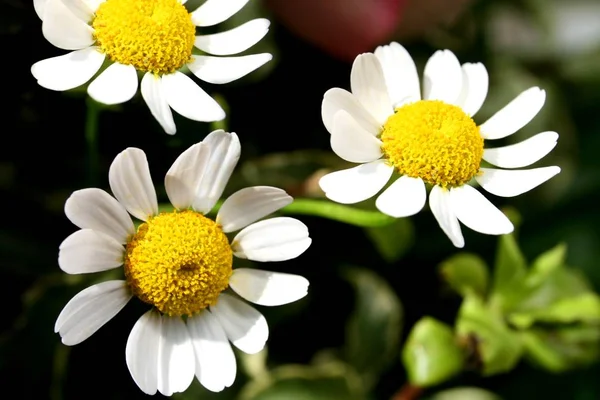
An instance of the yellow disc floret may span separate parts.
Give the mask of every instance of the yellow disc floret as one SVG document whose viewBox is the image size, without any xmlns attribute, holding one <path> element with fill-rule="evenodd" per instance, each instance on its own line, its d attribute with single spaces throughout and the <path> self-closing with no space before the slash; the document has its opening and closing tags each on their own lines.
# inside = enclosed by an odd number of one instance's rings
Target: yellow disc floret
<svg viewBox="0 0 600 400">
<path fill-rule="evenodd" d="M 192 50 L 195 39 L 195 27 L 191 20 L 191 16 L 179 0 L 107 0 L 99 6 L 92 22 L 96 44 L 103 53 L 112 61 L 127 65 L 132 65 L 137 69 L 144 72 L 151 72 L 158 75 L 172 73 L 192 60 Z"/>
<path fill-rule="evenodd" d="M 483 139 L 480 135 L 478 126 L 461 108 L 441 101 L 424 100 L 402 106 L 386 121 L 380 138 L 383 144 L 382 150 L 389 162 L 396 167 L 400 174 L 422 179 L 427 183 L 444 187 L 452 187 L 464 185 L 478 173 L 483 153 Z"/>
<path fill-rule="evenodd" d="M 192 211 L 175 212 L 169 213 L 161 213 L 140 225 L 137 232 L 127 244 L 124 268 L 127 281 L 134 294 L 143 301 L 153 305 L 163 313 L 174 316 L 191 315 L 211 305 L 215 304 L 220 293 L 227 288 L 232 271 L 232 251 L 227 237 L 216 223 L 200 214 Z"/>
</svg>

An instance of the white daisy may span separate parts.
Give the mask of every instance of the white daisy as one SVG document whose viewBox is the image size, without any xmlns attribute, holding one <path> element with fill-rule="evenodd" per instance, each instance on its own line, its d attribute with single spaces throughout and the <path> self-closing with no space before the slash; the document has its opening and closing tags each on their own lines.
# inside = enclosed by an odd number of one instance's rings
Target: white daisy
<svg viewBox="0 0 600 400">
<path fill-rule="evenodd" d="M 343 159 L 363 165 L 325 175 L 319 183 L 329 200 L 348 204 L 363 201 L 377 194 L 385 185 L 395 171 L 401 176 L 376 199 L 376 206 L 381 212 L 394 217 L 406 217 L 417 213 L 424 207 L 426 200 L 426 184 L 432 186 L 428 204 L 440 226 L 456 247 L 464 247 L 464 241 L 458 220 L 475 231 L 487 234 L 506 234 L 513 230 L 512 222 L 476 189 L 467 184 L 474 178 L 486 191 L 498 196 L 511 197 L 531 190 L 560 172 L 560 168 L 555 166 L 523 170 L 511 170 L 480 167 L 482 159 L 501 168 L 521 168 L 538 161 L 553 149 L 558 139 L 557 132 L 542 132 L 520 143 L 503 147 L 484 149 L 484 140 L 500 139 L 513 134 L 534 118 L 544 104 L 545 92 L 536 87 L 526 90 L 484 123 L 478 126 L 472 118 L 484 102 L 488 89 L 488 73 L 481 63 L 462 65 L 450 50 L 437 51 L 425 64 L 422 95 L 415 64 L 408 52 L 399 43 L 378 47 L 374 53 L 361 54 L 354 61 L 351 73 L 351 93 L 337 87 L 326 92 L 322 104 L 322 116 L 325 127 L 331 134 L 331 145 L 334 152 Z"/>
<path fill-rule="evenodd" d="M 226 32 L 196 36 L 196 27 L 207 27 L 221 23 L 240 10 L 249 0 L 208 0 L 190 14 L 183 4 L 188 0 L 34 0 L 35 10 L 43 22 L 42 29 L 45 38 L 56 47 L 74 52 L 40 61 L 32 65 L 31 72 L 41 86 L 53 90 L 62 91 L 72 89 L 89 81 L 100 69 L 106 58 L 112 64 L 88 85 L 88 94 L 97 101 L 106 104 L 119 104 L 129 100 L 137 93 L 138 83 L 137 71 L 144 74 L 141 80 L 141 93 L 152 114 L 168 134 L 175 134 L 176 128 L 170 108 L 188 119 L 207 122 L 221 120 L 226 116 L 222 107 L 190 78 L 179 70 L 186 65 L 198 79 L 215 84 L 228 83 L 244 76 L 271 60 L 272 56 L 267 53 L 233 57 L 219 57 L 204 55 L 192 55 L 193 47 L 217 56 L 229 56 L 246 50 L 262 39 L 268 31 L 269 21 L 265 19 L 255 19 Z"/>
<path fill-rule="evenodd" d="M 161 393 L 167 395 L 185 390 L 195 377 L 210 391 L 219 391 L 235 382 L 236 362 L 229 342 L 246 353 L 256 353 L 263 348 L 268 337 L 268 325 L 260 312 L 225 290 L 229 287 L 243 299 L 264 306 L 280 305 L 296 301 L 307 294 L 308 281 L 301 276 L 244 268 L 232 269 L 233 256 L 258 261 L 282 261 L 298 257 L 311 243 L 306 225 L 294 218 L 280 217 L 257 221 L 293 201 L 282 189 L 264 186 L 241 189 L 225 200 L 214 222 L 205 216 L 219 199 L 240 155 L 240 144 L 236 134 L 216 130 L 180 155 L 165 177 L 165 189 L 176 211 L 160 213 L 145 154 L 140 149 L 128 148 L 117 156 L 110 167 L 109 182 L 114 198 L 103 190 L 92 188 L 75 191 L 65 203 L 65 214 L 80 230 L 69 236 L 60 246 L 58 261 L 61 269 L 70 274 L 94 273 L 124 266 L 125 280 L 113 280 L 91 286 L 74 296 L 63 309 L 54 325 L 64 344 L 74 345 L 84 341 L 118 313 L 134 295 L 153 307 L 134 324 L 126 345 L 126 363 L 135 382 L 147 394 Z M 136 230 L 128 212 L 143 222 Z M 225 234 L 239 231 L 230 243 Z"/>
</svg>

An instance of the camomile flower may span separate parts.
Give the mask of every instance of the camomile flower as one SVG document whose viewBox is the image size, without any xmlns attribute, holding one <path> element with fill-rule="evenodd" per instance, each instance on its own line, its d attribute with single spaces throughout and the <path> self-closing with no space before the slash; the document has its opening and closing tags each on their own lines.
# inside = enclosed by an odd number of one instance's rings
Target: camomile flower
<svg viewBox="0 0 600 400">
<path fill-rule="evenodd" d="M 152 114 L 168 134 L 174 134 L 176 130 L 171 109 L 191 120 L 209 122 L 225 119 L 225 113 L 219 104 L 180 70 L 186 66 L 198 79 L 215 84 L 224 84 L 238 79 L 260 67 L 273 57 L 267 53 L 230 57 L 248 49 L 262 39 L 268 31 L 269 21 L 265 19 L 255 19 L 226 32 L 196 36 L 196 27 L 209 27 L 223 22 L 240 10 L 249 0 L 208 0 L 190 14 L 184 5 L 187 0 L 34 0 L 34 7 L 42 22 L 42 31 L 45 38 L 56 47 L 73 51 L 67 54 L 39 61 L 32 66 L 31 71 L 39 84 L 48 89 L 59 91 L 69 90 L 88 82 L 101 68 L 106 59 L 111 64 L 89 84 L 87 92 L 96 101 L 106 104 L 118 104 L 128 101 L 136 94 L 138 87 L 138 72 L 142 74 L 141 93 Z M 191 54 L 194 47 L 215 56 Z"/>
<path fill-rule="evenodd" d="M 536 86 L 524 91 L 484 123 L 478 125 L 472 118 L 484 102 L 488 89 L 488 73 L 481 63 L 467 63 L 462 65 L 450 50 L 436 51 L 426 63 L 422 88 L 413 59 L 399 43 L 394 43 L 378 47 L 374 53 L 361 54 L 354 61 L 351 72 L 351 92 L 338 88 L 327 90 L 322 103 L 322 117 L 325 126 L 330 133 L 332 150 L 342 158 L 362 165 L 325 175 L 319 182 L 328 199 L 347 204 L 360 202 L 376 195 L 390 179 L 394 171 L 401 176 L 377 197 L 376 206 L 380 211 L 393 217 L 404 217 L 416 214 L 424 207 L 426 200 L 426 186 L 430 186 L 429 205 L 439 225 L 456 247 L 464 247 L 464 241 L 459 222 L 478 232 L 495 235 L 511 233 L 514 227 L 506 216 L 469 183 L 474 179 L 483 189 L 497 196 L 512 197 L 531 190 L 560 172 L 557 166 L 520 170 L 515 170 L 538 161 L 553 149 L 558 139 L 557 132 L 542 132 L 520 143 L 502 147 L 484 148 L 484 141 L 508 137 L 532 120 L 545 103 L 545 92 Z M 505 169 L 481 167 L 482 160 Z"/>
<path fill-rule="evenodd" d="M 232 268 L 233 256 L 256 261 L 283 261 L 298 257 L 311 243 L 306 225 L 296 219 L 285 217 L 261 219 L 293 201 L 282 189 L 266 186 L 241 189 L 225 200 L 214 221 L 206 216 L 220 197 L 240 154 L 240 144 L 236 135 L 218 129 L 180 155 L 165 176 L 165 189 L 175 211 L 159 212 L 146 157 L 142 150 L 130 147 L 117 155 L 109 170 L 109 182 L 114 197 L 101 189 L 91 188 L 75 191 L 66 201 L 65 212 L 68 218 L 81 229 L 66 238 L 60 246 L 58 262 L 62 270 L 70 274 L 85 274 L 123 267 L 125 279 L 108 281 L 88 287 L 73 297 L 58 316 L 55 327 L 65 345 L 74 345 L 84 341 L 117 314 L 133 296 L 152 306 L 134 325 L 126 344 L 126 363 L 135 382 L 144 393 L 169 395 L 186 390 L 195 376 L 210 391 L 220 391 L 233 384 L 236 374 L 236 361 L 229 342 L 245 353 L 255 353 L 262 350 L 268 337 L 268 326 L 262 314 L 235 295 L 255 304 L 273 306 L 294 302 L 307 294 L 308 281 L 301 276 L 246 268 Z M 137 229 L 127 212 L 142 222 Z M 225 235 L 237 232 L 231 241 Z"/>
</svg>

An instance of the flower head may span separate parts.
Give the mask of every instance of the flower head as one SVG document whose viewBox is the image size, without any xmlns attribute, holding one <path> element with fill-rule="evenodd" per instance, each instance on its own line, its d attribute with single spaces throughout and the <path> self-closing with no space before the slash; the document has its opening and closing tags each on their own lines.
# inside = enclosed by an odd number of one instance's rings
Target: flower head
<svg viewBox="0 0 600 400">
<path fill-rule="evenodd" d="M 424 207 L 426 200 L 426 185 L 431 186 L 429 205 L 440 226 L 456 247 L 464 247 L 464 241 L 458 220 L 471 229 L 488 234 L 506 234 L 513 230 L 513 223 L 476 189 L 468 185 L 474 179 L 487 191 L 497 196 L 512 197 L 531 190 L 560 172 L 560 168 L 555 166 L 523 170 L 508 170 L 527 166 L 539 160 L 553 149 L 558 138 L 557 132 L 543 132 L 523 142 L 503 147 L 486 148 L 483 141 L 503 138 L 513 134 L 534 118 L 544 104 L 546 92 L 536 87 L 526 90 L 480 126 L 472 118 L 484 102 L 488 89 L 488 73 L 481 63 L 462 65 L 450 50 L 437 51 L 426 63 L 422 89 L 414 61 L 402 46 L 394 42 L 389 45 L 378 47 L 374 53 L 361 54 L 355 59 L 351 73 L 351 92 L 338 88 L 327 90 L 322 103 L 323 124 L 331 134 L 331 145 L 334 152 L 343 159 L 363 165 L 325 175 L 319 183 L 328 198 L 341 203 L 356 203 L 372 197 L 380 191 L 395 172 L 401 176 L 376 199 L 376 206 L 381 212 L 394 217 L 406 217 L 417 213 Z M 481 167 L 483 161 L 505 169 Z"/>
<path fill-rule="evenodd" d="M 198 79 L 215 84 L 228 83 L 244 76 L 267 62 L 273 57 L 268 53 L 228 57 L 246 50 L 262 39 L 268 31 L 269 21 L 265 19 L 255 19 L 229 31 L 206 35 L 196 35 L 196 27 L 207 27 L 223 22 L 241 9 L 249 0 L 208 0 L 191 14 L 184 6 L 185 0 L 34 0 L 34 7 L 42 21 L 42 30 L 46 39 L 56 47 L 73 52 L 34 63 L 31 70 L 40 85 L 51 90 L 63 91 L 75 88 L 89 81 L 100 69 L 106 60 L 111 64 L 88 85 L 88 94 L 97 101 L 106 104 L 118 104 L 128 101 L 136 94 L 138 86 L 138 72 L 142 74 L 141 93 L 151 112 L 167 133 L 174 134 L 176 130 L 171 109 L 192 120 L 210 122 L 224 119 L 225 113 L 221 106 L 180 70 L 186 66 Z M 216 56 L 192 54 L 194 47 L 202 51 Z"/>
<path fill-rule="evenodd" d="M 220 391 L 232 384 L 236 374 L 236 362 L 229 341 L 245 353 L 256 353 L 262 349 L 268 337 L 268 327 L 263 314 L 227 291 L 229 287 L 243 299 L 260 305 L 271 306 L 286 304 L 305 297 L 309 282 L 301 276 L 246 268 L 234 268 L 233 256 L 256 261 L 283 261 L 297 257 L 307 249 L 311 242 L 306 225 L 296 219 L 285 217 L 261 219 L 293 201 L 282 189 L 266 186 L 241 189 L 225 200 L 214 221 L 206 216 L 219 199 L 240 155 L 240 145 L 236 134 L 216 130 L 180 155 L 165 176 L 165 188 L 175 211 L 159 213 L 156 193 L 152 184 L 145 154 L 141 149 L 129 148 L 117 155 L 110 168 L 109 181 L 114 197 L 101 189 L 92 188 L 75 191 L 65 203 L 65 214 L 80 229 L 64 240 L 60 247 L 58 262 L 62 270 L 71 274 L 93 273 L 123 266 L 125 279 L 103 282 L 84 289 L 70 300 L 58 317 L 55 327 L 65 345 L 74 345 L 88 338 L 120 311 L 134 295 L 152 307 L 133 326 L 126 345 L 126 362 L 134 380 L 145 393 L 169 395 L 186 390 L 194 376 L 209 390 Z M 136 229 L 128 213 L 142 221 Z M 231 241 L 226 235 L 238 231 Z"/>
</svg>

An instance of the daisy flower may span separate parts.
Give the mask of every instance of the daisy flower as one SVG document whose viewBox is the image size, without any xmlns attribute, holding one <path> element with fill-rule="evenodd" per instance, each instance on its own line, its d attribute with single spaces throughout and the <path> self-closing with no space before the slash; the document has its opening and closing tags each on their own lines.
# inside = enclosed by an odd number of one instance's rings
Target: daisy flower
<svg viewBox="0 0 600 400">
<path fill-rule="evenodd" d="M 520 170 L 513 169 L 530 165 L 548 154 L 556 144 L 559 135 L 555 132 L 542 132 L 520 143 L 502 147 L 484 148 L 484 141 L 508 137 L 520 129 L 535 117 L 544 104 L 545 92 L 536 86 L 526 90 L 482 124 L 478 125 L 472 119 L 483 103 L 488 92 L 488 73 L 481 63 L 467 63 L 462 65 L 450 50 L 436 51 L 425 65 L 423 84 L 421 89 L 415 64 L 408 52 L 398 42 L 378 47 L 374 53 L 361 54 L 354 61 L 351 72 L 351 92 L 338 88 L 331 89 L 325 93 L 322 105 L 323 123 L 331 135 L 332 150 L 342 158 L 362 165 L 325 175 L 319 182 L 328 199 L 347 204 L 360 202 L 376 195 L 390 179 L 394 171 L 401 176 L 376 198 L 376 207 L 382 212 L 393 217 L 404 217 L 416 214 L 424 207 L 426 200 L 426 186 L 430 186 L 429 205 L 439 225 L 456 247 L 464 247 L 464 241 L 459 222 L 476 231 L 486 234 L 498 235 L 512 232 L 513 226 L 506 216 L 469 183 L 474 179 L 483 189 L 497 196 L 512 197 L 531 190 L 560 172 L 557 166 Z M 494 165 L 505 169 L 481 167 L 482 160 Z"/>
<path fill-rule="evenodd" d="M 75 191 L 65 203 L 65 214 L 80 229 L 64 240 L 60 247 L 58 261 L 61 269 L 70 274 L 83 274 L 109 270 L 123 266 L 125 279 L 108 281 L 88 287 L 73 297 L 58 316 L 55 327 L 65 345 L 74 345 L 84 341 L 118 313 L 133 296 L 152 306 L 134 325 L 126 343 L 126 363 L 135 382 L 144 393 L 169 395 L 186 390 L 195 376 L 210 391 L 220 391 L 234 383 L 236 363 L 230 342 L 244 353 L 255 353 L 262 350 L 268 337 L 268 325 L 261 313 L 225 289 L 229 287 L 243 299 L 259 305 L 272 306 L 293 302 L 307 295 L 308 281 L 301 276 L 244 268 L 232 269 L 233 256 L 256 261 L 283 261 L 298 257 L 311 243 L 306 225 L 296 219 L 283 217 L 259 220 L 293 201 L 282 189 L 264 186 L 241 189 L 225 200 L 214 221 L 206 217 L 221 195 L 240 154 L 240 144 L 236 135 L 218 129 L 180 155 L 165 176 L 165 189 L 176 211 L 159 213 L 156 196 L 144 151 L 129 147 L 116 157 L 109 170 L 109 181 L 114 197 L 101 189 L 91 188 Z M 142 221 L 136 230 L 128 213 Z M 230 243 L 226 234 L 239 231 Z"/>
<path fill-rule="evenodd" d="M 255 19 L 226 32 L 196 36 L 196 27 L 207 27 L 221 23 L 240 10 L 249 0 L 208 0 L 194 11 L 189 13 L 183 4 L 188 0 L 34 0 L 34 7 L 42 22 L 42 34 L 53 46 L 74 52 L 40 61 L 32 65 L 31 72 L 41 86 L 58 91 L 73 89 L 89 81 L 100 69 L 107 59 L 111 64 L 88 85 L 87 92 L 96 101 L 106 104 L 118 104 L 128 101 L 136 94 L 138 87 L 138 72 L 142 74 L 141 93 L 152 114 L 168 134 L 174 134 L 176 130 L 171 109 L 191 120 L 209 122 L 225 119 L 225 113 L 219 104 L 180 70 L 186 66 L 198 79 L 215 84 L 228 83 L 244 76 L 271 60 L 272 56 L 268 53 L 228 57 L 246 50 L 262 39 L 268 31 L 269 21 L 265 19 Z M 191 54 L 194 47 L 206 53 L 224 57 Z"/>
</svg>

